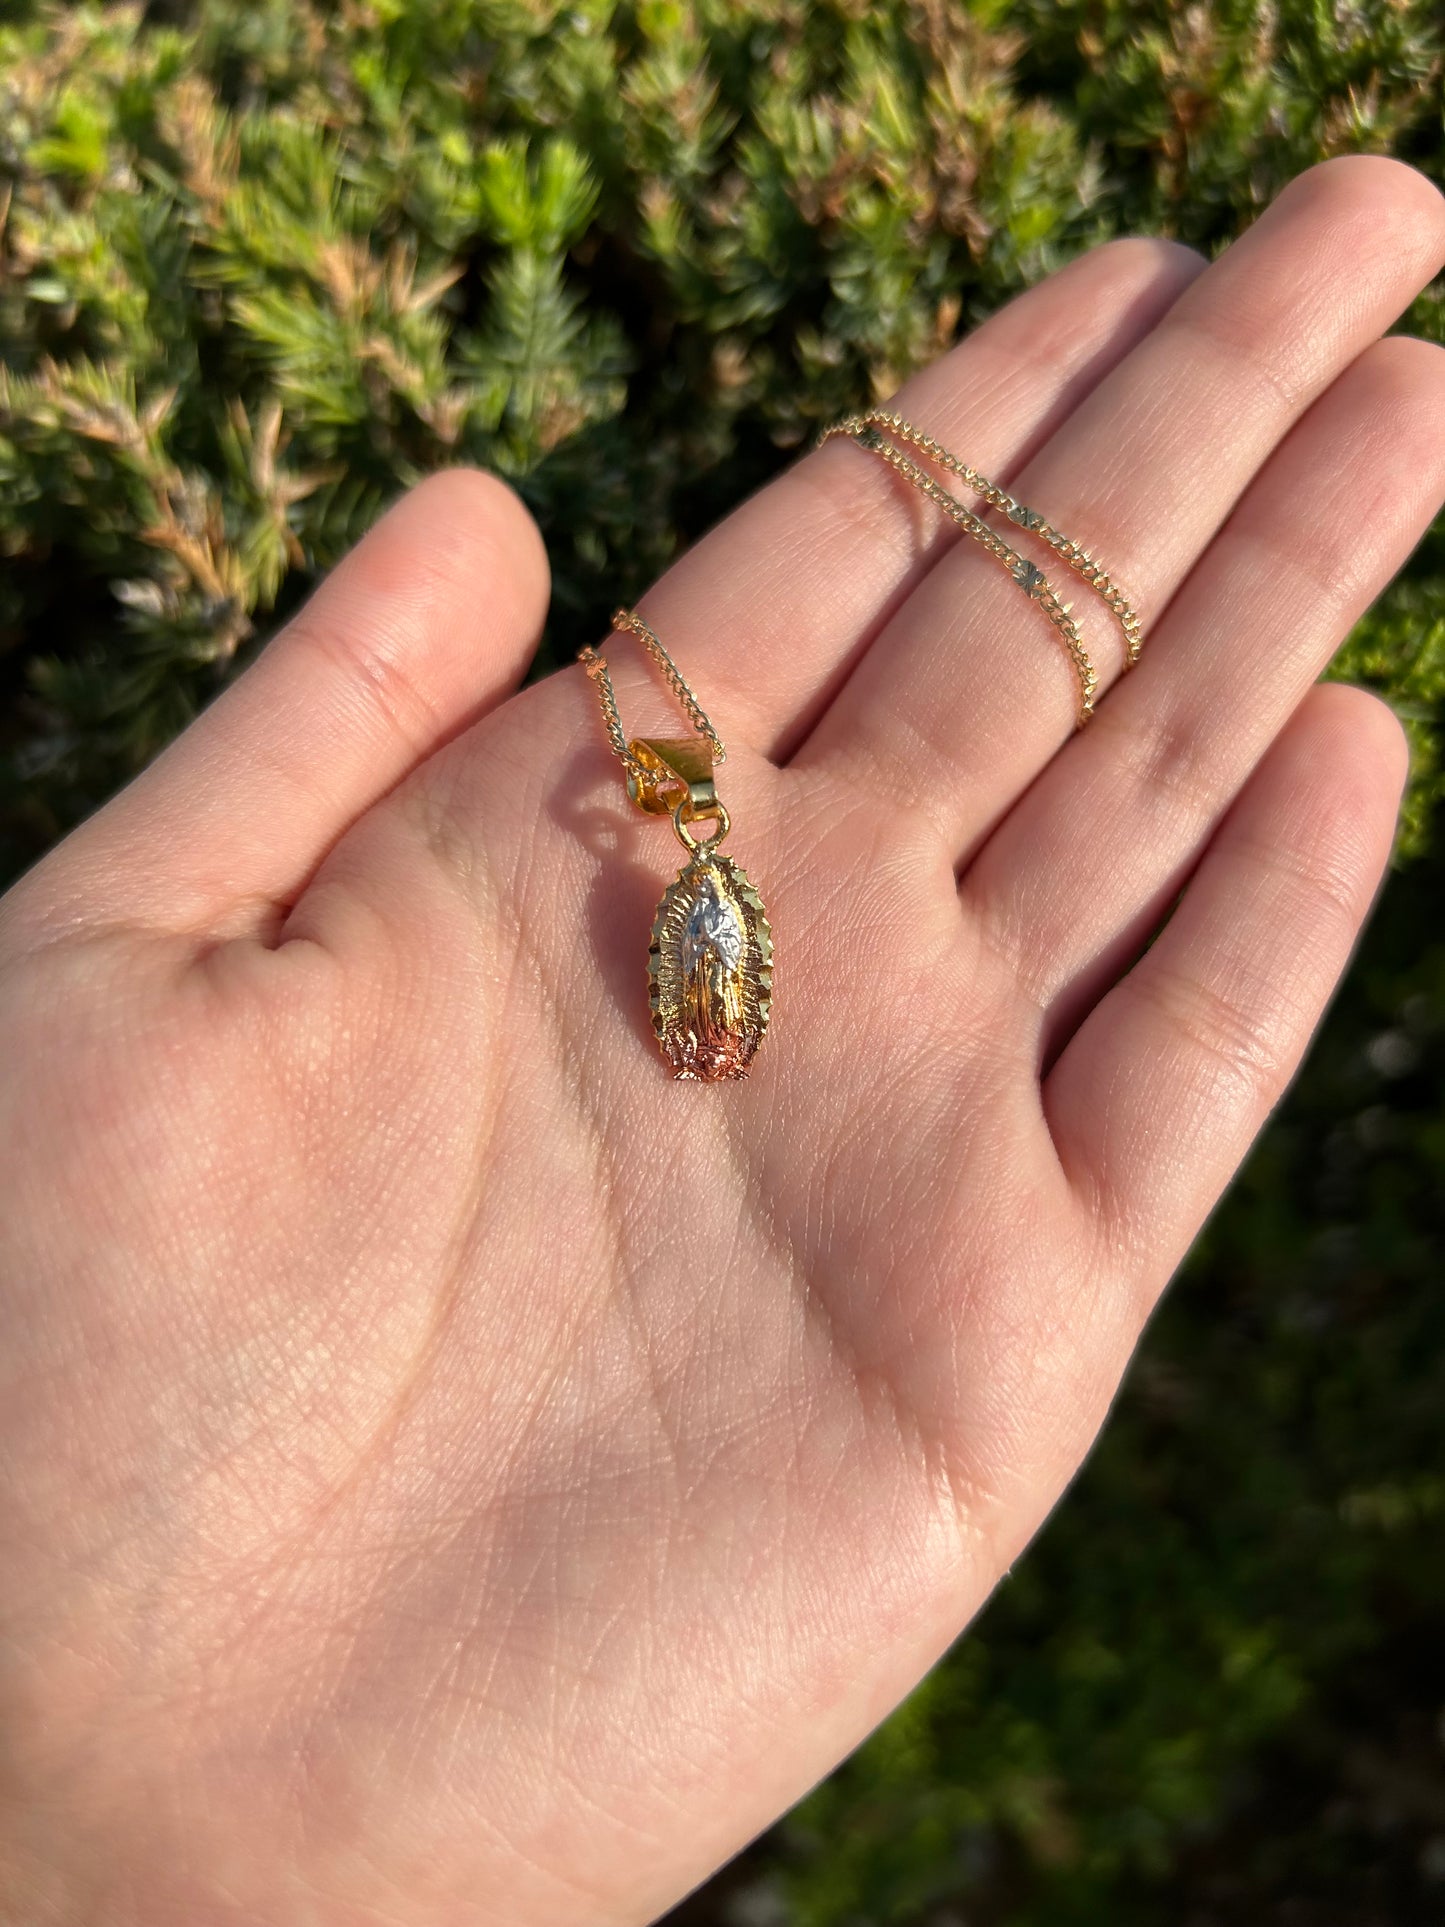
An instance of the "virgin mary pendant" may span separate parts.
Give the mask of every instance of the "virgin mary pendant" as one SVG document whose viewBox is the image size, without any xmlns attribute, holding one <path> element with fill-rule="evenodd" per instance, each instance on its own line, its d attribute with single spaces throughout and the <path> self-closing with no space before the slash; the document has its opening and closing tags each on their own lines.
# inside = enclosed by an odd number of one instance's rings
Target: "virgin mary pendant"
<svg viewBox="0 0 1445 1927">
<path fill-rule="evenodd" d="M 714 1081 L 744 1077 L 767 1029 L 771 1006 L 773 953 L 770 928 L 761 898 L 735 860 L 715 853 L 712 844 L 697 844 L 676 816 L 679 832 L 695 853 L 662 897 L 654 920 L 648 962 L 649 1002 L 654 1031 L 675 1078 Z"/>
<path fill-rule="evenodd" d="M 662 896 L 654 920 L 648 958 L 649 1005 L 654 1033 L 675 1078 L 709 1082 L 745 1077 L 767 1028 L 772 1003 L 773 949 L 770 927 L 761 898 L 738 863 L 718 851 L 730 828 L 729 813 L 715 793 L 712 752 L 700 740 L 651 739 L 628 742 L 628 792 L 647 814 L 669 814 L 690 859 Z M 710 823 L 710 837 L 699 839 L 692 825 Z"/>
</svg>

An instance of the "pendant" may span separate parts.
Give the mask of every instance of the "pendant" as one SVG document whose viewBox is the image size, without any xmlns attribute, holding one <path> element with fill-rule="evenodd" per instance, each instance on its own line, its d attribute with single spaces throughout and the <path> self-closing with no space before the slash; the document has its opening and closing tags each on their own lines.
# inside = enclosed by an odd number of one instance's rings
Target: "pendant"
<svg viewBox="0 0 1445 1927">
<path fill-rule="evenodd" d="M 677 816 L 674 824 L 695 853 L 660 900 L 653 927 L 648 964 L 649 1001 L 654 1031 L 675 1078 L 712 1081 L 744 1077 L 768 1026 L 772 993 L 772 938 L 762 900 L 736 861 L 714 853 L 710 844 L 697 845 Z"/>
<path fill-rule="evenodd" d="M 690 859 L 661 898 L 654 920 L 648 958 L 649 1005 L 654 1033 L 676 1079 L 711 1082 L 745 1077 L 767 1029 L 772 1003 L 773 947 L 768 919 L 760 896 L 740 866 L 718 849 L 730 829 L 730 817 L 715 791 L 711 748 L 701 740 L 634 739 L 627 744 L 629 796 L 646 814 L 667 814 Z M 692 825 L 710 823 L 710 836 L 699 839 Z"/>
</svg>

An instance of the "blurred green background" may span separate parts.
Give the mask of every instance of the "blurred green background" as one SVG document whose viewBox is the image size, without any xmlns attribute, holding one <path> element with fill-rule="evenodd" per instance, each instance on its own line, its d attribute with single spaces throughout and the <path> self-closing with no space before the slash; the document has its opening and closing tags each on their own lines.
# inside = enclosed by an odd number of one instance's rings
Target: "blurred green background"
<svg viewBox="0 0 1445 1927">
<path fill-rule="evenodd" d="M 557 591 L 542 667 L 572 652 L 681 548 L 844 407 L 881 394 L 1018 288 L 1103 236 L 1143 229 L 1217 249 L 1301 167 L 1342 150 L 1391 151 L 1440 178 L 1445 161 L 1439 0 L 1284 0 L 1268 5 L 801 0 L 553 6 L 521 0 L 202 0 L 192 5 L 8 5 L 0 31 L 0 866 L 11 876 L 181 727 L 401 486 L 443 462 L 481 461 L 512 477 L 545 529 Z M 964 1642 L 850 1763 L 675 1916 L 674 1927 L 1072 1927 L 1073 1923 L 1326 1927 L 1445 1921 L 1445 1115 L 1445 942 L 1437 748 L 1445 696 L 1445 535 L 1438 527 L 1336 665 L 1385 692 L 1408 723 L 1416 759 L 1400 852 L 1379 915 L 1312 1060 L 1153 1325 L 1104 1440 L 1071 1495 Z M 1436 290 L 1407 319 L 1412 331 L 1445 340 L 1445 304 Z"/>
</svg>

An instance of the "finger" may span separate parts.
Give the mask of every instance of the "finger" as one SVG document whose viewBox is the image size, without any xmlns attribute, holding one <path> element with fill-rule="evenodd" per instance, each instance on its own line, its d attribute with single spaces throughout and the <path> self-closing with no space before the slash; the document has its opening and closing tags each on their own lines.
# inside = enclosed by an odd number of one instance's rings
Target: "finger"
<svg viewBox="0 0 1445 1927">
<path fill-rule="evenodd" d="M 1096 1207 L 1103 1245 L 1120 1257 L 1160 1272 L 1177 1262 L 1294 1072 L 1356 939 L 1388 856 L 1407 759 L 1403 732 L 1386 705 L 1356 688 L 1324 684 L 1311 692 L 1230 811 L 1164 931 L 1123 981 L 1091 1013 L 1044 1084 L 1044 1099 L 1063 1166 Z"/>
<path fill-rule="evenodd" d="M 176 928 L 236 931 L 271 924 L 294 898 L 327 849 L 363 811 L 444 741 L 512 691 L 530 661 L 545 613 L 548 585 L 545 551 L 530 515 L 505 483 L 477 471 L 455 470 L 422 482 L 391 509 L 236 682 L 142 775 L 22 882 L 9 907 L 14 915 L 39 914 L 50 926 L 128 919 Z"/>
<path fill-rule="evenodd" d="M 1174 602 L 1155 637 L 1148 665 L 1128 681 L 1089 729 L 1067 744 L 991 837 L 962 881 L 961 900 L 1046 1014 L 1043 1058 L 1119 974 L 1163 915 L 1224 810 L 1359 617 L 1408 555 L 1445 495 L 1445 353 L 1430 344 L 1394 337 L 1367 351 L 1315 405 L 1273 456 Z"/>
<path fill-rule="evenodd" d="M 877 626 L 957 534 L 952 524 L 902 489 L 880 494 L 858 451 L 833 442 L 808 454 L 741 506 L 667 571 L 639 605 L 704 698 L 724 737 L 781 757 L 800 739 Z M 969 447 L 1006 477 L 1055 429 L 1093 384 L 1147 331 L 1204 264 L 1192 250 L 1160 240 L 1129 239 L 1098 247 L 1015 299 L 935 363 L 908 380 L 893 402 L 948 436 L 966 426 Z M 613 653 L 623 714 L 641 713 L 640 734 L 659 719 L 674 721 L 636 649 L 619 643 Z"/>
<path fill-rule="evenodd" d="M 1268 212 L 1182 295 L 1162 321 L 1090 394 L 1010 486 L 1016 495 L 1100 559 L 1135 602 L 1148 631 L 1258 468 L 1308 404 L 1392 322 L 1445 260 L 1445 200 L 1421 175 L 1392 161 L 1357 157 L 1316 167 L 1291 185 Z M 1068 662 L 1039 609 L 978 544 L 966 540 L 940 559 L 874 642 L 794 763 L 828 770 L 848 784 L 869 783 L 930 813 L 961 861 L 1073 730 L 1076 690 Z M 1047 549 L 1038 548 L 1039 559 L 1077 614 L 1105 685 L 1123 660 L 1111 617 Z M 843 449 L 858 465 L 873 463 L 878 500 L 886 500 L 895 478 L 863 449 Z"/>
</svg>

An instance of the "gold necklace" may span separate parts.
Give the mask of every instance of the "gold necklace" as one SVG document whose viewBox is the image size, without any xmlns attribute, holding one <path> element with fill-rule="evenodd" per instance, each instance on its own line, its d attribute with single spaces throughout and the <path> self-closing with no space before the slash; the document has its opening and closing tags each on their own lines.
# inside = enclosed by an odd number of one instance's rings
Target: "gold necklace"
<svg viewBox="0 0 1445 1927">
<path fill-rule="evenodd" d="M 1143 644 L 1142 626 L 1133 606 L 1102 565 L 1076 542 L 1064 536 L 1038 511 L 1029 508 L 898 415 L 879 408 L 845 417 L 823 430 L 818 442 L 843 434 L 878 454 L 1005 566 L 1012 578 L 1040 607 L 1057 632 L 1074 665 L 1079 685 L 1078 722 L 1084 725 L 1094 713 L 1097 676 L 1068 604 L 1062 602 L 1040 567 L 1006 543 L 995 528 L 970 510 L 895 444 L 905 442 L 961 480 L 966 487 L 1055 552 L 1104 602 L 1116 619 L 1123 636 L 1126 668 L 1137 663 Z"/>
<path fill-rule="evenodd" d="M 636 611 L 618 610 L 612 618 L 613 630 L 635 633 L 652 657 L 698 734 L 684 739 L 628 739 L 622 727 L 612 681 L 603 652 L 589 645 L 578 656 L 596 686 L 610 743 L 625 770 L 628 795 L 646 814 L 669 815 L 689 858 L 658 904 L 648 954 L 649 1003 L 654 1033 L 675 1077 L 710 1082 L 746 1076 L 768 1025 L 772 999 L 773 950 L 770 926 L 760 897 L 736 861 L 718 852 L 732 822 L 715 789 L 714 766 L 727 758 L 722 741 L 654 630 Z M 698 839 L 690 826 L 707 820 L 716 825 L 708 839 Z"/>
<path fill-rule="evenodd" d="M 589 645 L 578 653 L 598 692 L 610 744 L 625 770 L 628 795 L 643 812 L 668 815 L 689 859 L 658 905 L 649 949 L 648 982 L 653 1029 L 676 1077 L 712 1082 L 746 1075 L 768 1025 L 772 1003 L 773 949 L 769 923 L 760 897 L 736 861 L 718 852 L 732 825 L 715 787 L 714 767 L 727 758 L 723 742 L 657 634 L 636 611 L 617 610 L 612 630 L 631 632 L 641 640 L 697 732 L 687 739 L 627 739 L 621 723 L 612 680 L 602 651 Z M 1071 612 L 1040 569 L 903 451 L 910 445 L 1052 550 L 1105 602 L 1123 633 L 1126 668 L 1137 663 L 1144 638 L 1134 606 L 1099 562 L 1050 523 L 895 413 L 876 409 L 846 417 L 824 430 L 819 441 L 845 434 L 878 454 L 1005 566 L 1014 581 L 1039 605 L 1063 641 L 1078 676 L 1080 726 L 1094 711 L 1097 676 Z M 707 820 L 716 826 L 706 841 L 695 837 L 691 825 Z"/>
</svg>

